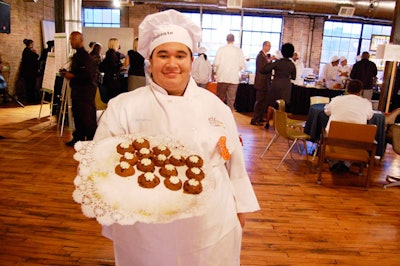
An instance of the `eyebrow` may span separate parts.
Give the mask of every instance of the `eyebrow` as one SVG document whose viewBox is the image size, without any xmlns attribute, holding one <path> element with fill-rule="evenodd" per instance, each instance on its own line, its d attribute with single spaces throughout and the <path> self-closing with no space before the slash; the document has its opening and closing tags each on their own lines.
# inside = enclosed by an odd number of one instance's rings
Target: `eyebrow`
<svg viewBox="0 0 400 266">
<path fill-rule="evenodd" d="M 183 54 L 188 55 L 188 52 L 187 52 L 183 50 L 176 50 L 178 51 L 174 51 L 178 54 Z M 165 53 L 170 53 L 166 50 L 160 50 L 156 53 L 158 54 Z"/>
</svg>

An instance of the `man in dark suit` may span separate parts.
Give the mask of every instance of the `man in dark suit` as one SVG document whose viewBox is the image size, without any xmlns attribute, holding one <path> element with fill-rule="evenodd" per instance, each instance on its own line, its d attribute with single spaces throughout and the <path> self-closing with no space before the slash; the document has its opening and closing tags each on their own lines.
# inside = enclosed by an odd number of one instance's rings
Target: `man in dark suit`
<svg viewBox="0 0 400 266">
<path fill-rule="evenodd" d="M 66 143 L 67 146 L 74 146 L 75 143 L 79 141 L 92 140 L 94 136 L 97 126 L 96 114 L 95 97 L 97 86 L 97 66 L 94 60 L 84 48 L 83 41 L 83 35 L 79 32 L 75 31 L 71 33 L 69 38 L 71 47 L 77 51 L 72 58 L 71 67 L 70 71 L 63 69 L 60 70 L 60 74 L 64 77 L 70 80 L 72 107 L 72 111 L 74 119 L 75 129 L 72 140 Z"/>
<path fill-rule="evenodd" d="M 256 101 L 254 107 L 253 115 L 251 121 L 250 125 L 262 125 L 262 123 L 266 121 L 263 119 L 267 106 L 267 93 L 270 86 L 271 80 L 271 73 L 264 74 L 260 72 L 265 68 L 265 65 L 271 61 L 269 52 L 271 47 L 270 41 L 264 41 L 262 49 L 259 53 L 256 58 L 256 70 L 254 87 L 256 90 Z"/>
</svg>

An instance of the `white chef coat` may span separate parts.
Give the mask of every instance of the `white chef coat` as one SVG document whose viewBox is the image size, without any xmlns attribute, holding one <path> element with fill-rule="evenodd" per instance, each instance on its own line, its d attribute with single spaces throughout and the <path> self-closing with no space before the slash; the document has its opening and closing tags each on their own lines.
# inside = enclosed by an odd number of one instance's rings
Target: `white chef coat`
<svg viewBox="0 0 400 266">
<path fill-rule="evenodd" d="M 245 70 L 245 59 L 242 50 L 238 47 L 233 44 L 227 44 L 217 50 L 216 56 L 213 64 L 216 68 L 216 78 L 218 83 L 222 83 L 239 84 L 240 76 L 240 71 Z"/>
<path fill-rule="evenodd" d="M 295 80 L 291 80 L 291 82 L 299 86 L 304 85 L 304 79 L 302 77 L 303 72 L 304 68 L 304 65 L 300 58 L 295 61 L 293 59 L 291 60 L 294 64 L 296 68 L 296 78 Z"/>
<path fill-rule="evenodd" d="M 200 84 L 206 84 L 210 81 L 212 73 L 212 68 L 211 64 L 208 59 L 206 60 L 204 56 L 205 55 L 199 55 L 194 61 L 192 67 L 192 76 L 197 83 Z"/>
<path fill-rule="evenodd" d="M 324 111 L 329 117 L 328 123 L 325 130 L 329 131 L 330 121 L 339 121 L 352 123 L 363 124 L 367 124 L 367 120 L 371 119 L 374 113 L 372 107 L 372 103 L 368 100 L 357 95 L 351 94 L 332 98 L 331 102 L 324 107 Z"/>
<path fill-rule="evenodd" d="M 163 89 L 152 82 L 147 86 L 119 95 L 111 100 L 98 126 L 94 140 L 99 140 L 107 137 L 128 134 L 139 134 L 143 136 L 153 136 L 166 135 L 177 139 L 191 150 L 195 150 L 212 166 L 206 176 L 215 177 L 215 190 L 210 199 L 210 206 L 205 215 L 191 218 L 177 220 L 166 224 L 147 224 L 139 222 L 130 226 L 123 226 L 116 224 L 103 227 L 103 234 L 113 240 L 115 257 L 117 265 L 224 265 L 240 265 L 240 253 L 241 231 L 236 213 L 250 212 L 258 210 L 259 206 L 244 165 L 243 151 L 239 138 L 235 122 L 231 111 L 218 97 L 206 90 L 199 89 L 191 77 L 183 96 L 171 96 Z M 231 159 L 225 163 L 217 149 L 217 141 L 222 136 L 226 136 L 228 148 L 231 154 Z"/>
<path fill-rule="evenodd" d="M 343 66 L 339 64 L 338 69 L 338 78 L 340 83 L 344 85 L 345 82 L 344 81 L 348 79 L 350 79 L 351 67 L 351 66 L 347 64 L 344 66 Z M 348 75 L 347 77 L 343 76 L 340 76 L 341 73 L 346 73 L 347 71 Z"/>
<path fill-rule="evenodd" d="M 323 81 L 324 79 L 326 83 L 325 85 L 326 87 L 332 89 L 337 83 L 338 70 L 338 66 L 333 66 L 332 63 L 327 63 L 329 64 L 324 65 L 323 70 L 321 74 L 320 80 Z"/>
</svg>

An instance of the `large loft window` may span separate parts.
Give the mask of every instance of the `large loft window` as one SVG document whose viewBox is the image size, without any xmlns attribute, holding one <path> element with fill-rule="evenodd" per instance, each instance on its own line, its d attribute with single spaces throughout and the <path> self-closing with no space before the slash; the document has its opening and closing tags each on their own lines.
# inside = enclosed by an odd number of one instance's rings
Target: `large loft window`
<svg viewBox="0 0 400 266">
<path fill-rule="evenodd" d="M 344 22 L 330 21 L 325 21 L 324 28 L 322 46 L 320 65 L 319 73 L 321 73 L 322 69 L 325 64 L 329 63 L 332 56 L 336 55 L 340 57 L 343 56 L 348 59 L 348 64 L 351 65 L 355 64 L 358 55 L 365 51 L 369 52 L 371 56 L 370 60 L 375 62 L 379 70 L 378 77 L 381 77 L 383 71 L 381 60 L 374 59 L 375 55 L 375 50 L 371 50 L 371 40 L 375 35 L 380 36 L 385 36 L 390 37 L 391 31 L 391 26 Z"/>
<path fill-rule="evenodd" d="M 202 31 L 202 41 L 201 45 L 207 47 L 207 53 L 210 63 L 214 61 L 218 49 L 226 44 L 226 36 L 230 33 L 234 34 L 235 38 L 235 44 L 242 49 L 245 57 L 250 59 L 247 63 L 247 70 L 255 73 L 255 60 L 258 53 L 262 48 L 262 43 L 265 41 L 271 41 L 271 52 L 272 54 L 281 47 L 281 35 L 283 23 L 283 19 L 279 17 L 268 17 L 245 15 L 243 17 L 239 15 L 204 13 L 203 14 L 195 13 L 183 12 L 191 18 L 196 24 L 201 25 Z"/>
<path fill-rule="evenodd" d="M 83 11 L 83 26 L 86 27 L 106 27 L 119 28 L 120 26 L 120 9 L 116 9 L 96 8 L 84 8 Z"/>
</svg>

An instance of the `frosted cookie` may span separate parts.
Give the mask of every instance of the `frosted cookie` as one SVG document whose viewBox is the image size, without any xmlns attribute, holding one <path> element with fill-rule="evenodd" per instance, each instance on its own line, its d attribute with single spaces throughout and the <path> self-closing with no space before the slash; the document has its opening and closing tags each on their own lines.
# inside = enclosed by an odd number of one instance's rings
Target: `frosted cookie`
<svg viewBox="0 0 400 266">
<path fill-rule="evenodd" d="M 201 182 L 197 180 L 193 179 L 189 179 L 185 181 L 183 187 L 184 192 L 190 194 L 199 194 L 202 192 L 203 188 Z"/>
<path fill-rule="evenodd" d="M 153 188 L 157 186 L 160 182 L 160 178 L 155 175 L 153 174 L 155 173 L 148 172 L 141 174 L 138 178 L 138 185 L 144 188 Z"/>
<path fill-rule="evenodd" d="M 134 175 L 135 171 L 132 165 L 131 165 L 127 162 L 120 162 L 120 163 L 116 165 L 115 169 L 115 173 L 120 176 L 122 177 L 126 177 Z"/>
<path fill-rule="evenodd" d="M 124 155 L 125 152 L 129 152 L 133 153 L 135 149 L 134 148 L 132 144 L 130 144 L 132 143 L 128 141 L 124 141 L 120 143 L 119 143 L 116 148 L 117 152 L 122 155 Z"/>
<path fill-rule="evenodd" d="M 197 167 L 191 167 L 193 168 L 188 168 L 186 171 L 186 176 L 190 179 L 195 179 L 199 181 L 202 181 L 200 180 L 204 179 L 205 175 L 202 169 Z"/>
<path fill-rule="evenodd" d="M 164 154 L 159 154 L 155 156 L 153 157 L 155 158 L 153 158 L 155 166 L 161 167 L 164 166 L 167 161 L 167 156 Z"/>
<path fill-rule="evenodd" d="M 203 166 L 203 160 L 200 156 L 196 155 L 191 155 L 186 158 L 186 164 L 189 168 L 194 167 L 199 167 L 199 168 Z"/>
<path fill-rule="evenodd" d="M 120 157 L 120 162 L 126 161 L 127 162 L 131 165 L 135 165 L 136 164 L 138 160 L 138 156 L 134 153 L 129 152 L 125 152 L 121 158 Z"/>
<path fill-rule="evenodd" d="M 155 168 L 154 164 L 150 158 L 143 158 L 138 161 L 136 166 L 138 170 L 142 171 L 143 172 L 154 172 Z"/>
<path fill-rule="evenodd" d="M 160 175 L 164 177 L 177 176 L 178 174 L 178 172 L 175 166 L 171 164 L 165 164 L 165 165 L 161 167 L 159 171 Z"/>
<path fill-rule="evenodd" d="M 146 139 L 142 138 L 138 138 L 133 141 L 133 145 L 136 150 L 140 150 L 142 148 L 148 148 L 149 150 L 150 146 L 150 142 Z"/>
<path fill-rule="evenodd" d="M 148 158 L 152 157 L 153 154 L 152 153 L 150 149 L 148 148 L 142 148 L 138 150 L 137 151 L 137 156 L 138 154 L 139 158 L 143 159 L 141 158 Z"/>
<path fill-rule="evenodd" d="M 182 181 L 178 178 L 180 177 L 174 176 L 172 176 L 168 178 L 165 178 L 164 183 L 165 187 L 171 190 L 176 191 L 181 189 L 182 187 Z"/>
<path fill-rule="evenodd" d="M 169 162 L 174 165 L 177 166 L 181 166 L 185 165 L 185 159 L 181 154 L 177 153 L 172 153 L 172 154 L 169 159 Z"/>
<path fill-rule="evenodd" d="M 157 145 L 159 146 L 153 147 L 153 153 L 156 155 L 163 154 L 167 156 L 168 157 L 171 153 L 170 149 L 167 146 L 163 145 Z"/>
</svg>

